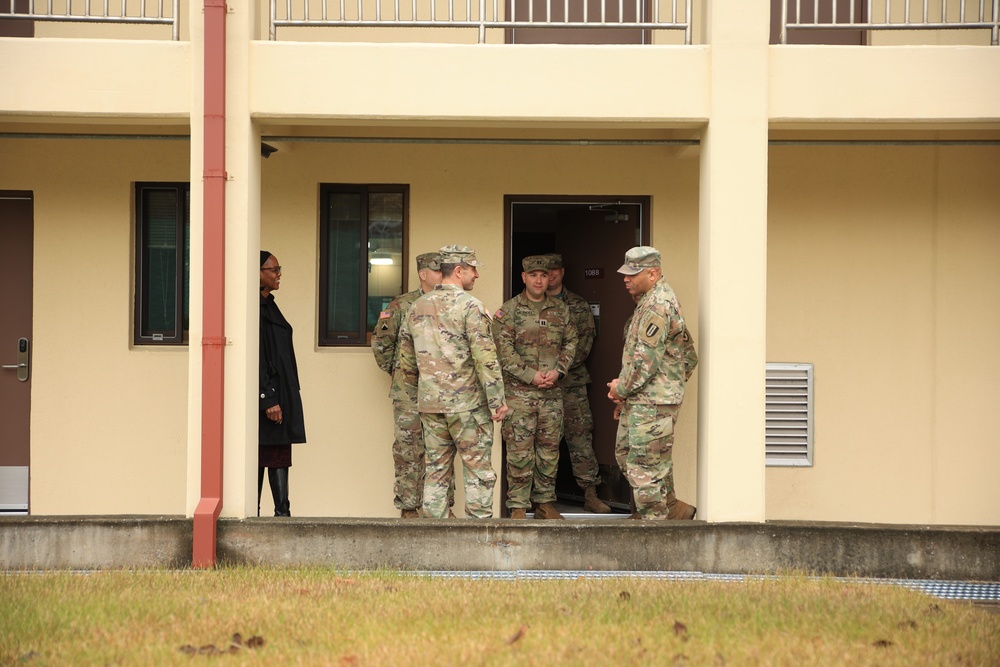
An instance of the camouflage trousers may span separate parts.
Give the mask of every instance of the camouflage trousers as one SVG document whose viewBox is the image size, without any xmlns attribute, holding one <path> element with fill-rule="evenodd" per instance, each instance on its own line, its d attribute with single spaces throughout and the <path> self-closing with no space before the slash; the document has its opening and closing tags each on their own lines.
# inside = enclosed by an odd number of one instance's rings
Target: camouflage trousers
<svg viewBox="0 0 1000 667">
<path fill-rule="evenodd" d="M 412 403 L 401 401 L 393 401 L 394 429 L 394 440 L 392 448 L 394 467 L 394 503 L 396 508 L 402 510 L 420 510 L 422 503 L 425 462 L 425 448 L 420 419 L 420 414 Z M 449 507 L 454 504 L 454 482 L 449 487 Z"/>
<path fill-rule="evenodd" d="M 637 512 L 644 519 L 666 519 L 668 514 L 666 503 L 669 495 L 674 491 L 672 463 L 673 429 L 679 409 L 679 405 L 655 405 L 626 403 L 619 420 L 615 452 L 617 462 L 632 487 Z"/>
<path fill-rule="evenodd" d="M 542 503 L 555 501 L 555 482 L 558 465 L 559 444 L 562 437 L 563 405 L 561 398 L 531 398 L 508 395 L 507 401 L 510 412 L 503 422 L 502 432 L 506 445 L 506 465 L 508 489 L 506 504 L 508 508 L 530 509 L 531 502 Z"/>
<path fill-rule="evenodd" d="M 448 500 L 449 489 L 454 483 L 454 462 L 456 451 L 461 457 L 464 471 L 465 515 L 469 518 L 490 518 L 493 514 L 493 491 L 497 477 L 492 467 L 493 425 L 488 408 L 484 405 L 474 410 L 451 414 L 421 413 L 420 418 L 423 430 L 426 455 L 423 502 L 424 512 L 431 518 L 447 518 L 449 505 Z"/>
<path fill-rule="evenodd" d="M 564 419 L 563 428 L 573 474 L 581 489 L 599 486 L 599 468 L 593 448 L 592 433 L 594 424 L 586 384 L 573 387 L 563 387 L 563 401 Z"/>
<path fill-rule="evenodd" d="M 395 478 L 394 485 L 394 505 L 401 510 L 419 510 L 422 504 L 425 458 L 420 415 L 415 406 L 407 402 L 393 401 L 394 427 L 394 442 L 392 448 Z"/>
</svg>

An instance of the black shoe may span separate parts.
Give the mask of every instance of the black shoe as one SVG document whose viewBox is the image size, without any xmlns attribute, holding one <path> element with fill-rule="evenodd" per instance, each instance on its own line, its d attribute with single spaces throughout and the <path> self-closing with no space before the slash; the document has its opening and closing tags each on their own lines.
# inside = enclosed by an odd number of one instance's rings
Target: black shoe
<svg viewBox="0 0 1000 667">
<path fill-rule="evenodd" d="M 268 468 L 268 479 L 274 501 L 276 517 L 290 517 L 289 487 L 288 480 L 288 467 L 282 468 Z"/>
</svg>

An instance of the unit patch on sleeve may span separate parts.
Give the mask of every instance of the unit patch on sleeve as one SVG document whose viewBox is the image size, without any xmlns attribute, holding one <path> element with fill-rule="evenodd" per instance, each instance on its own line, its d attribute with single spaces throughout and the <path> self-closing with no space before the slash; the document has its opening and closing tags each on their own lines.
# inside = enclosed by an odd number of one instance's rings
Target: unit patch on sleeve
<svg viewBox="0 0 1000 667">
<path fill-rule="evenodd" d="M 666 329 L 665 321 L 658 315 L 652 314 L 646 320 L 640 333 L 640 337 L 642 341 L 651 346 L 656 346 Z"/>
</svg>

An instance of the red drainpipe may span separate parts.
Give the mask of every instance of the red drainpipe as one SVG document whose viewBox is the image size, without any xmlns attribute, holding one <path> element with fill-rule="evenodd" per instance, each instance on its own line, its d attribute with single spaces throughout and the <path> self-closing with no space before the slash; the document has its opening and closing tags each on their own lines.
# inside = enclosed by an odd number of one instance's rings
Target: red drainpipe
<svg viewBox="0 0 1000 667">
<path fill-rule="evenodd" d="M 201 480 L 201 496 L 194 514 L 192 566 L 196 568 L 215 567 L 217 542 L 216 523 L 222 508 L 223 480 L 224 389 L 225 223 L 225 105 L 226 83 L 226 22 L 227 8 L 225 0 L 204 0 L 204 129 L 203 292 Z"/>
</svg>

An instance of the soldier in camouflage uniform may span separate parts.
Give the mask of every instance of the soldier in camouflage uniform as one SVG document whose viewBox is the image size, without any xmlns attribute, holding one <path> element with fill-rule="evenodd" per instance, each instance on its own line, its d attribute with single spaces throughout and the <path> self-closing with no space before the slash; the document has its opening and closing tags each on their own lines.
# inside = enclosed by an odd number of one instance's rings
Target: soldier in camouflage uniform
<svg viewBox="0 0 1000 667">
<path fill-rule="evenodd" d="M 422 502 L 424 467 L 424 445 L 417 406 L 409 398 L 403 386 L 403 380 L 398 368 L 398 352 L 397 339 L 401 324 L 411 305 L 419 296 L 432 290 L 441 280 L 439 253 L 423 253 L 416 258 L 420 286 L 415 290 L 396 297 L 380 315 L 372 337 L 372 349 L 377 363 L 381 369 L 390 375 L 392 382 L 389 395 L 393 403 L 394 425 L 394 442 L 392 448 L 395 478 L 394 487 L 394 505 L 400 510 L 402 518 L 418 518 Z M 449 497 L 450 505 L 454 505 L 453 485 Z"/>
<path fill-rule="evenodd" d="M 598 497 L 597 490 L 600 481 L 598 464 L 592 443 L 593 420 L 587 386 L 591 380 L 585 362 L 590 353 L 596 333 L 595 321 L 588 302 L 582 297 L 563 287 L 564 270 L 562 254 L 550 253 L 545 255 L 548 260 L 549 285 L 546 292 L 550 298 L 563 301 L 569 309 L 578 332 L 578 343 L 576 353 L 568 371 L 559 384 L 563 391 L 563 406 L 564 414 L 563 429 L 573 473 L 577 483 L 584 492 L 584 510 L 596 513 L 609 513 L 611 508 Z"/>
<path fill-rule="evenodd" d="M 496 313 L 493 326 L 510 412 L 503 424 L 503 435 L 507 448 L 507 506 L 511 511 L 511 518 L 523 519 L 530 505 L 535 504 L 534 517 L 542 519 L 563 519 L 555 507 L 555 484 L 563 422 L 563 393 L 558 383 L 565 377 L 575 356 L 578 336 L 569 308 L 561 301 L 547 296 L 548 276 L 547 257 L 536 255 L 524 258 L 522 275 L 525 291 L 504 303 Z"/>
<path fill-rule="evenodd" d="M 644 519 L 693 519 L 697 508 L 675 498 L 673 484 L 672 459 L 673 429 L 684 394 L 685 384 L 697 364 L 697 356 L 674 293 L 662 276 L 659 253 L 655 248 L 641 246 L 630 249 L 619 272 L 623 274 L 626 288 L 632 296 L 639 298 L 625 341 L 621 375 L 609 384 L 609 399 L 625 404 L 619 423 L 616 458 L 632 487 L 638 517 Z"/>
<path fill-rule="evenodd" d="M 417 404 L 424 436 L 426 459 L 423 504 L 424 511 L 430 518 L 445 518 L 448 510 L 448 490 L 454 476 L 454 458 L 457 450 L 463 461 L 466 505 L 464 514 L 472 519 L 492 517 L 493 491 L 496 475 L 492 467 L 493 421 L 500 421 L 507 414 L 502 377 L 490 328 L 490 318 L 483 304 L 469 293 L 478 277 L 478 262 L 473 251 L 465 246 L 448 245 L 441 249 L 442 282 L 433 291 L 418 298 L 413 304 L 401 328 L 399 366 L 407 395 Z"/>
</svg>

